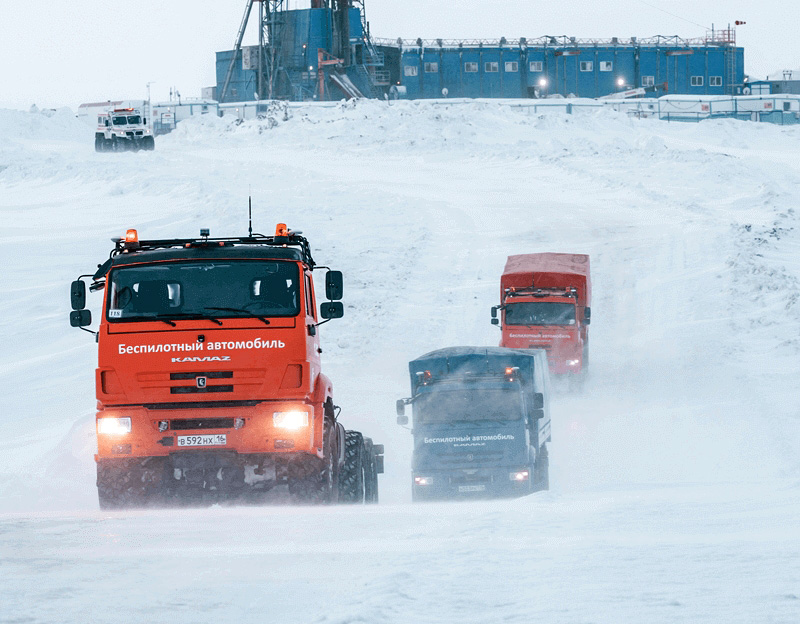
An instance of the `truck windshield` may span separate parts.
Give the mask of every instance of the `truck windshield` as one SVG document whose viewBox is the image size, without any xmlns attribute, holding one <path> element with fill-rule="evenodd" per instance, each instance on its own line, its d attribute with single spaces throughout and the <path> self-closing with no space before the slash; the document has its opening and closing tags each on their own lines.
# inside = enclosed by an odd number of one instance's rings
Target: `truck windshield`
<svg viewBox="0 0 800 624">
<path fill-rule="evenodd" d="M 571 303 L 527 302 L 507 305 L 505 309 L 505 325 L 576 325 L 576 306 Z"/>
<path fill-rule="evenodd" d="M 298 287 L 299 273 L 297 265 L 291 262 L 271 261 L 205 261 L 201 262 L 175 262 L 117 268 L 110 273 L 107 317 L 110 322 L 197 317 L 225 318 L 244 317 L 294 317 L 300 312 Z"/>
<path fill-rule="evenodd" d="M 113 124 L 116 125 L 126 125 L 127 123 L 127 117 L 125 116 L 117 116 L 113 117 Z"/>
<path fill-rule="evenodd" d="M 500 421 L 515 421 L 522 418 L 522 406 L 520 389 L 517 384 L 509 384 L 505 387 L 488 389 L 483 388 L 436 389 L 431 392 L 419 395 L 414 402 L 415 425 L 454 422 Z"/>
<path fill-rule="evenodd" d="M 130 125 L 140 125 L 141 123 L 141 118 L 138 114 L 133 116 L 128 116 L 127 119 L 127 123 Z"/>
</svg>

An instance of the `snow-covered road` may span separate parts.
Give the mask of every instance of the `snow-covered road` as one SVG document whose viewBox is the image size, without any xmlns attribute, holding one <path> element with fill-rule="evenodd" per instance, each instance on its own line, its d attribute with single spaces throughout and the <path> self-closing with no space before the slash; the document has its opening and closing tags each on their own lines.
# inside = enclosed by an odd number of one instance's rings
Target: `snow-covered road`
<svg viewBox="0 0 800 624">
<path fill-rule="evenodd" d="M 729 121 L 685 125 L 627 118 L 607 111 L 575 116 L 533 116 L 488 102 L 451 106 L 374 103 L 294 110 L 291 120 L 234 125 L 214 117 L 185 121 L 150 154 L 94 154 L 90 131 L 64 111 L 52 117 L 0 110 L 0 330 L 4 339 L 0 366 L 6 386 L 0 405 L 0 622 L 497 622 L 800 622 L 800 407 L 800 129 Z M 110 238 L 133 226 L 148 238 L 196 235 L 203 226 L 218 236 L 244 233 L 248 190 L 252 192 L 257 230 L 285 221 L 310 237 L 318 260 L 344 272 L 346 317 L 322 328 L 323 358 L 346 423 L 386 444 L 387 472 L 382 478 L 382 505 L 375 508 L 296 509 L 279 507 L 111 513 L 97 512 L 92 462 L 95 346 L 89 335 L 67 327 L 68 283 L 107 257 Z M 410 438 L 394 422 L 393 400 L 407 394 L 406 361 L 428 350 L 457 344 L 496 345 L 499 335 L 488 320 L 506 255 L 539 251 L 574 251 L 593 255 L 592 377 L 583 394 L 555 398 L 550 492 L 515 501 L 411 506 L 409 500 Z"/>
<path fill-rule="evenodd" d="M 595 492 L 541 494 L 521 500 L 467 504 L 386 505 L 375 508 L 298 509 L 279 508 L 104 514 L 87 512 L 3 518 L 0 526 L 4 581 L 7 622 L 142 622 L 171 624 L 175 622 L 387 623 L 458 623 L 721 622 L 732 623 L 797 622 L 800 548 L 796 529 L 783 517 L 799 505 L 797 492 L 726 484 L 613 489 Z"/>
</svg>

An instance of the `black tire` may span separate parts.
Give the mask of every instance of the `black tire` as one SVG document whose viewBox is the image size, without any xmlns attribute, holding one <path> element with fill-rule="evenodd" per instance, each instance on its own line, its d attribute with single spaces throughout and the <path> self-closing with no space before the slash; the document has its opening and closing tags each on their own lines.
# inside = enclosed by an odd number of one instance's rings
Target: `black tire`
<svg viewBox="0 0 800 624">
<path fill-rule="evenodd" d="M 533 486 L 533 491 L 549 490 L 549 455 L 546 445 L 543 445 L 540 450 L 534 463 Z"/>
<path fill-rule="evenodd" d="M 95 138 L 95 152 L 102 152 L 106 151 L 105 139 L 102 134 L 97 134 Z"/>
<path fill-rule="evenodd" d="M 152 462 L 136 460 L 100 460 L 97 465 L 97 482 L 99 506 L 103 510 L 125 509 L 147 506 L 158 500 L 161 489 L 164 468 L 163 463 L 152 458 Z"/>
<path fill-rule="evenodd" d="M 148 151 L 153 151 L 155 147 L 154 138 L 151 136 L 145 136 L 141 141 L 141 149 Z"/>
<path fill-rule="evenodd" d="M 345 459 L 339 477 L 339 502 L 354 504 L 362 504 L 365 499 L 365 451 L 363 435 L 359 432 L 353 431 L 345 431 Z"/>
<path fill-rule="evenodd" d="M 588 335 L 584 343 L 582 354 L 582 370 L 587 373 L 589 365 L 589 341 Z"/>
<path fill-rule="evenodd" d="M 323 459 L 311 455 L 294 459 L 288 466 L 288 489 L 293 501 L 299 504 L 328 504 L 336 502 L 338 491 L 336 487 L 336 471 L 338 452 L 332 435 L 333 427 L 326 421 L 323 436 Z"/>
<path fill-rule="evenodd" d="M 365 438 L 364 443 L 366 464 L 365 468 L 364 489 L 364 499 L 366 504 L 376 504 L 379 502 L 378 485 L 378 475 L 372 440 L 369 438 Z"/>
</svg>

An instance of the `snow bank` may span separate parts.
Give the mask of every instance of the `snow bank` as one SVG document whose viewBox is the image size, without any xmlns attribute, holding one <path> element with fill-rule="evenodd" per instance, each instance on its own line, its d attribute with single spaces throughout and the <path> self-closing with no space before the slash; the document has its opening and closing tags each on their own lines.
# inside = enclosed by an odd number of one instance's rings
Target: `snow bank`
<svg viewBox="0 0 800 624">
<path fill-rule="evenodd" d="M 34 106 L 29 112 L 9 109 L 0 109 L 0 146 L 11 140 L 66 141 L 79 141 L 84 140 L 87 134 L 86 126 L 76 118 L 74 112 L 68 108 L 38 110 Z"/>
</svg>

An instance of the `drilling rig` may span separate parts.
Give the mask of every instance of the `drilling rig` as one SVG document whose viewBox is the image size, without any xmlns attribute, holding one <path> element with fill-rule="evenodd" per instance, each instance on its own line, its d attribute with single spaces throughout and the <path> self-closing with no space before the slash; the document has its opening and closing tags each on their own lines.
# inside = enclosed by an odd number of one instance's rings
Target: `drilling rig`
<svg viewBox="0 0 800 624">
<path fill-rule="evenodd" d="M 283 100 L 300 101 L 366 97 L 382 97 L 389 84 L 388 72 L 383 69 L 384 59 L 372 43 L 365 15 L 364 0 L 312 0 L 308 9 L 288 9 L 288 0 L 248 0 L 232 51 L 218 53 L 217 65 L 220 102 L 256 100 Z M 242 46 L 255 3 L 258 7 L 258 45 Z"/>
</svg>

